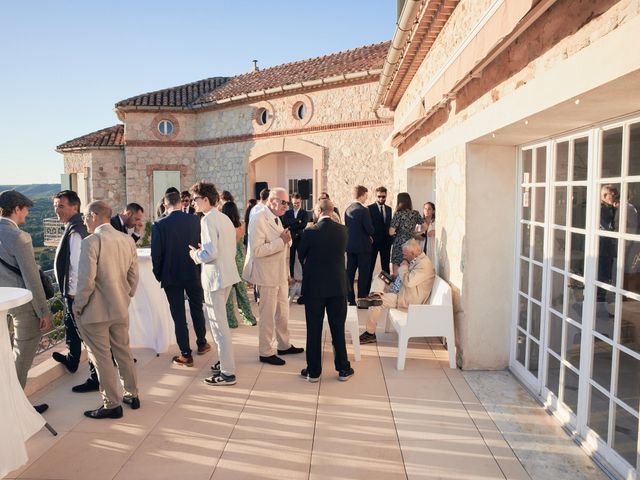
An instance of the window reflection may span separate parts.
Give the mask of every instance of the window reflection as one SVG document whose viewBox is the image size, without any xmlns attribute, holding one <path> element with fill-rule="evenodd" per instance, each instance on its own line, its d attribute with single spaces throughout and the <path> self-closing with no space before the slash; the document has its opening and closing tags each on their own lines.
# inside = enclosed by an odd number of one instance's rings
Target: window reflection
<svg viewBox="0 0 640 480">
<path fill-rule="evenodd" d="M 525 220 L 531 220 L 531 187 L 522 187 L 522 218 Z"/>
<path fill-rule="evenodd" d="M 531 296 L 537 300 L 541 302 L 542 282 L 542 274 L 543 270 L 540 266 L 533 264 L 533 275 L 531 291 Z"/>
<path fill-rule="evenodd" d="M 548 344 L 548 348 L 560 355 L 561 351 L 562 329 L 562 319 L 551 312 L 549 315 L 549 323 Z"/>
<path fill-rule="evenodd" d="M 619 177 L 621 172 L 622 152 L 622 127 L 604 131 L 602 136 L 601 169 L 601 177 Z"/>
<path fill-rule="evenodd" d="M 520 295 L 519 300 L 519 305 L 518 312 L 519 310 L 518 319 L 518 324 L 522 329 L 526 331 L 527 327 L 527 309 L 528 303 L 527 299 Z"/>
<path fill-rule="evenodd" d="M 607 390 L 610 390 L 610 386 L 612 362 L 612 353 L 613 349 L 610 343 L 596 337 L 593 337 L 593 356 L 592 379 Z"/>
<path fill-rule="evenodd" d="M 584 269 L 585 235 L 577 233 L 571 233 L 570 266 L 570 272 L 576 274 L 580 276 L 584 276 Z"/>
<path fill-rule="evenodd" d="M 565 280 L 563 275 L 554 271 L 553 270 L 551 278 L 551 287 L 550 291 L 551 299 L 550 298 L 552 308 L 561 314 L 563 313 L 564 290 L 564 286 Z"/>
<path fill-rule="evenodd" d="M 567 180 L 568 176 L 568 151 L 569 145 L 567 141 L 556 144 L 556 156 L 555 181 L 563 181 Z"/>
<path fill-rule="evenodd" d="M 522 224 L 522 246 L 521 251 L 523 257 L 529 257 L 530 253 L 530 233 L 531 227 L 527 224 Z"/>
<path fill-rule="evenodd" d="M 624 265 L 623 288 L 628 291 L 636 293 L 640 293 L 640 242 L 636 241 L 625 241 L 625 258 Z"/>
<path fill-rule="evenodd" d="M 555 210 L 554 215 L 554 224 L 565 226 L 566 224 L 566 196 L 567 188 L 563 186 L 561 187 L 555 187 L 555 202 L 554 206 Z"/>
<path fill-rule="evenodd" d="M 619 343 L 624 346 L 635 352 L 640 353 L 640 302 L 630 298 L 622 296 L 621 316 L 619 337 Z"/>
<path fill-rule="evenodd" d="M 547 355 L 547 376 L 546 385 L 549 390 L 559 399 L 559 385 L 560 367 L 560 363 L 558 359 L 552 355 Z"/>
<path fill-rule="evenodd" d="M 630 414 L 618 405 L 615 409 L 615 422 L 613 447 L 626 461 L 634 467 L 638 466 L 637 465 L 638 422 L 638 418 Z"/>
<path fill-rule="evenodd" d="M 571 221 L 572 227 L 584 229 L 586 225 L 586 217 L 587 195 L 587 187 L 579 186 L 574 186 L 572 189 L 572 195 L 571 199 L 572 203 L 572 223 Z"/>
<path fill-rule="evenodd" d="M 597 433 L 605 443 L 607 442 L 608 434 L 609 401 L 609 398 L 594 387 L 590 386 L 591 393 L 591 397 L 588 423 L 589 427 Z"/>
<path fill-rule="evenodd" d="M 574 142 L 574 152 L 573 179 L 574 181 L 587 180 L 588 166 L 588 138 L 584 138 L 576 139 Z"/>
<path fill-rule="evenodd" d="M 516 349 L 516 360 L 524 366 L 525 364 L 526 337 L 522 334 L 519 333 L 516 340 L 517 344 Z"/>
<path fill-rule="evenodd" d="M 524 150 L 522 153 L 522 160 L 523 172 L 522 183 L 529 183 L 533 181 L 531 176 L 532 172 L 532 150 Z"/>
<path fill-rule="evenodd" d="M 640 183 L 636 182 L 627 183 L 627 192 L 626 215 L 626 220 L 625 233 L 640 234 L 639 223 L 640 219 L 639 215 L 640 209 Z"/>
<path fill-rule="evenodd" d="M 537 187 L 533 190 L 535 190 L 535 208 L 534 217 L 535 221 L 540 222 L 544 222 L 545 218 L 545 187 Z"/>
<path fill-rule="evenodd" d="M 534 252 L 533 256 L 534 260 L 542 263 L 543 259 L 544 243 L 544 228 L 537 225 L 534 229 Z"/>
<path fill-rule="evenodd" d="M 606 337 L 612 339 L 613 337 L 615 305 L 615 293 L 609 291 L 601 288 L 597 288 L 597 294 L 598 300 L 596 304 L 595 317 L 595 324 L 594 329 Z"/>
<path fill-rule="evenodd" d="M 567 316 L 578 323 L 582 323 L 582 316 L 584 300 L 584 283 L 578 280 L 573 279 L 569 279 L 568 286 L 568 301 Z"/>
<path fill-rule="evenodd" d="M 572 324 L 567 322 L 566 327 L 565 359 L 569 361 L 576 369 L 579 369 L 580 363 L 581 341 L 581 329 Z"/>
<path fill-rule="evenodd" d="M 528 293 L 528 289 L 529 267 L 529 262 L 525 261 L 521 261 L 520 278 L 520 291 L 525 292 L 523 293 Z"/>
<path fill-rule="evenodd" d="M 577 412 L 578 388 L 579 382 L 578 375 L 569 368 L 563 365 L 564 372 L 563 401 L 573 412 Z"/>
<path fill-rule="evenodd" d="M 530 339 L 529 342 L 529 362 L 528 369 L 536 378 L 538 375 L 539 353 L 539 348 L 538 344 Z"/>
<path fill-rule="evenodd" d="M 640 123 L 630 125 L 629 146 L 629 175 L 640 175 Z"/>
<path fill-rule="evenodd" d="M 554 230 L 553 251 L 553 266 L 560 269 L 565 270 L 565 232 L 562 230 Z"/>
<path fill-rule="evenodd" d="M 628 405 L 632 410 L 638 412 L 640 405 L 640 361 L 620 350 L 618 352 L 618 361 L 617 392 L 616 396 Z"/>
<path fill-rule="evenodd" d="M 529 332 L 534 338 L 539 339 L 540 331 L 541 307 L 533 302 L 531 302 L 531 316 L 530 327 Z"/>
<path fill-rule="evenodd" d="M 544 182 L 546 179 L 546 147 L 538 147 L 536 150 L 536 177 L 535 182 Z"/>
<path fill-rule="evenodd" d="M 600 236 L 599 238 L 598 261 L 598 271 L 597 280 L 610 285 L 616 285 L 616 270 L 617 248 L 618 240 L 615 238 Z M 599 295 L 598 301 L 602 300 Z"/>
</svg>

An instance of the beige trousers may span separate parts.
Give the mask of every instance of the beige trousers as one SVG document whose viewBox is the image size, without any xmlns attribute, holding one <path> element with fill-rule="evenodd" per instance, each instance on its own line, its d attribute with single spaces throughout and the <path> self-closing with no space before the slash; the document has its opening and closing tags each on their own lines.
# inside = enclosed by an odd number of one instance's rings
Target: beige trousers
<svg viewBox="0 0 640 480">
<path fill-rule="evenodd" d="M 288 324 L 289 314 L 288 289 L 288 285 L 286 282 L 279 286 L 273 287 L 259 286 L 260 297 L 259 308 L 259 355 L 267 357 L 276 354 L 273 347 L 274 329 L 278 349 L 285 350 L 291 346 L 289 338 Z"/>
<path fill-rule="evenodd" d="M 14 339 L 13 352 L 18 379 L 23 390 L 26 384 L 28 372 L 32 364 L 39 343 L 41 338 L 40 321 L 33 308 L 31 302 L 13 309 L 9 311 L 13 318 L 14 332 L 15 334 Z"/>
<path fill-rule="evenodd" d="M 397 305 L 397 294 L 386 292 L 390 288 L 383 281 L 376 276 L 373 280 L 370 292 L 373 293 L 382 293 L 381 300 L 382 298 L 382 306 L 376 307 L 370 307 L 368 310 L 368 315 L 366 325 L 366 331 L 371 334 L 375 333 L 380 316 L 383 312 L 386 313 L 389 308 L 395 308 Z"/>
<path fill-rule="evenodd" d="M 128 319 L 120 322 L 107 322 L 83 324 L 81 317 L 77 323 L 78 329 L 87 348 L 90 360 L 95 366 L 100 384 L 100 390 L 105 408 L 114 408 L 121 404 L 123 396 L 120 383 L 120 378 L 124 386 L 124 393 L 129 395 L 138 396 L 136 374 L 133 359 L 129 345 Z M 113 364 L 111 352 L 117 364 L 117 370 Z"/>
</svg>

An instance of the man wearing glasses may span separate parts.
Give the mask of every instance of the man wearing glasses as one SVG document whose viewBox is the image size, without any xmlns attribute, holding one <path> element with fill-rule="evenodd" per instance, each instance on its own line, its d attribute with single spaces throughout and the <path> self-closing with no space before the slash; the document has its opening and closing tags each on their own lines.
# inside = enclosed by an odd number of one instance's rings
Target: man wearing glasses
<svg viewBox="0 0 640 480">
<path fill-rule="evenodd" d="M 375 189 L 376 197 L 376 201 L 368 206 L 371 217 L 374 230 L 371 256 L 370 285 L 378 254 L 380 255 L 381 268 L 384 272 L 389 273 L 390 255 L 392 240 L 388 233 L 392 216 L 392 209 L 386 205 L 387 191 L 386 187 L 382 186 Z"/>
<path fill-rule="evenodd" d="M 282 355 L 303 353 L 304 349 L 295 347 L 290 343 L 288 327 L 289 312 L 288 293 L 288 270 L 287 252 L 292 239 L 288 229 L 284 229 L 280 218 L 288 208 L 289 195 L 284 188 L 275 188 L 270 191 L 267 207 L 255 215 L 249 225 L 247 254 L 242 277 L 247 281 L 258 286 L 260 292 L 259 315 L 259 361 L 274 365 L 284 365 L 285 361 L 276 355 L 273 348 L 274 333 L 277 340 L 277 354 Z"/>
</svg>

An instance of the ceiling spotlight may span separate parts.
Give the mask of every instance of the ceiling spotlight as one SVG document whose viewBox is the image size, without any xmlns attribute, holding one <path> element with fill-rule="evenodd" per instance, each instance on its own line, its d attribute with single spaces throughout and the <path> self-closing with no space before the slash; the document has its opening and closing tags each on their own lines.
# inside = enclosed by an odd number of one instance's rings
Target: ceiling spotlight
<svg viewBox="0 0 640 480">
<path fill-rule="evenodd" d="M 493 133 L 491 134 L 492 138 L 495 138 L 497 136 L 495 135 L 497 134 Z"/>
<path fill-rule="evenodd" d="M 579 98 L 575 100 L 574 103 L 575 105 L 579 105 L 581 100 Z"/>
<path fill-rule="evenodd" d="M 529 121 L 527 120 L 524 121 L 525 126 L 527 126 L 529 123 Z"/>
</svg>

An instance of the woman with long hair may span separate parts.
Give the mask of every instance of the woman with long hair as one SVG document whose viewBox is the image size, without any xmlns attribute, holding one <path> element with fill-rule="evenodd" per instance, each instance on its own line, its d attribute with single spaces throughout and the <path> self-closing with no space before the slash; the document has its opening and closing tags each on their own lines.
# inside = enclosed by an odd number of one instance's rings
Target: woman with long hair
<svg viewBox="0 0 640 480">
<path fill-rule="evenodd" d="M 422 232 L 420 235 L 424 241 L 423 249 L 424 253 L 428 256 L 433 264 L 435 260 L 435 224 L 436 210 L 434 202 L 426 202 L 423 206 L 423 212 L 424 222 L 422 228 Z"/>
<path fill-rule="evenodd" d="M 245 324 L 255 326 L 257 323 L 256 319 L 252 312 L 245 285 L 242 280 L 233 285 L 232 289 L 227 301 L 226 307 L 228 323 L 230 328 L 237 328 L 238 324 L 234 310 L 232 295 L 234 291 L 235 293 L 239 312 L 242 317 Z M 235 259 L 239 274 L 242 275 L 245 257 L 245 248 L 243 242 L 244 232 L 244 228 L 240 220 L 240 215 L 236 204 L 232 201 L 226 201 L 222 206 L 221 212 L 229 217 L 236 229 L 236 254 Z"/>
<path fill-rule="evenodd" d="M 392 218 L 389 231 L 389 235 L 394 237 L 391 256 L 392 270 L 393 276 L 397 275 L 399 266 L 403 259 L 402 246 L 405 242 L 414 237 L 416 231 L 416 227 L 420 228 L 423 223 L 423 217 L 418 211 L 413 210 L 411 196 L 406 192 L 402 192 L 397 194 L 396 210 Z"/>
</svg>

